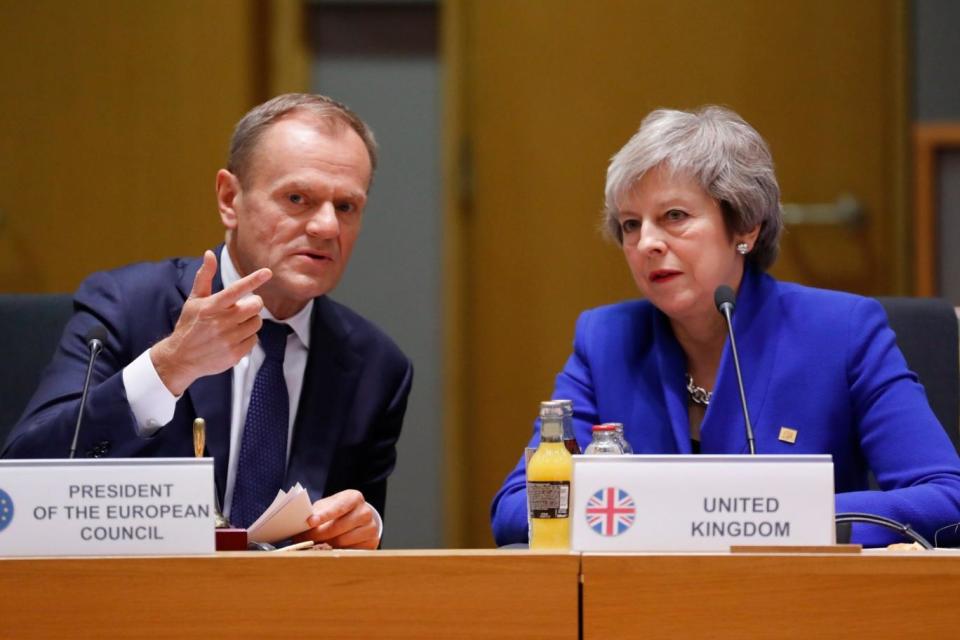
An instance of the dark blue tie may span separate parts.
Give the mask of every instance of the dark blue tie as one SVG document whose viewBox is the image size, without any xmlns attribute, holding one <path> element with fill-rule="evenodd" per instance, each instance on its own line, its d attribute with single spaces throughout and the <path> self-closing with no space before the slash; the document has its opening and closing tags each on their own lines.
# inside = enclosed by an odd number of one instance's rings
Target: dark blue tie
<svg viewBox="0 0 960 640">
<path fill-rule="evenodd" d="M 265 358 L 255 378 L 244 426 L 234 490 L 230 520 L 236 526 L 246 528 L 256 520 L 271 503 L 280 489 L 285 476 L 287 441 L 289 426 L 289 398 L 283 372 L 283 362 L 290 326 L 265 320 L 258 334 L 260 344 L 265 354 Z"/>
</svg>

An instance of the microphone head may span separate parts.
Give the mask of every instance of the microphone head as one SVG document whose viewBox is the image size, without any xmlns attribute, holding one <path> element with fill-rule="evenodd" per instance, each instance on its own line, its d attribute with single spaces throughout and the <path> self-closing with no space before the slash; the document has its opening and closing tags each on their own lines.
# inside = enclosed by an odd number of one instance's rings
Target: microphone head
<svg viewBox="0 0 960 640">
<path fill-rule="evenodd" d="M 735 306 L 735 294 L 731 287 L 727 285 L 719 285 L 715 291 L 715 305 L 722 314 L 724 306 L 729 305 L 731 310 L 732 311 Z"/>
<path fill-rule="evenodd" d="M 89 347 L 94 340 L 98 341 L 101 345 L 104 344 L 107 337 L 107 330 L 101 324 L 96 324 L 88 330 L 84 336 L 84 341 Z"/>
</svg>

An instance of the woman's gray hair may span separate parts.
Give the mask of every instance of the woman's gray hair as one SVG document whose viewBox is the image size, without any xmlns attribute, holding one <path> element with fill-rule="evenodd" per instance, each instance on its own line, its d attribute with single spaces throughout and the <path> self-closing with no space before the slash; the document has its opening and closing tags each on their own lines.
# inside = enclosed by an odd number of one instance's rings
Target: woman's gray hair
<svg viewBox="0 0 960 640">
<path fill-rule="evenodd" d="M 760 232 L 755 245 L 745 258 L 763 270 L 769 268 L 777 257 L 783 224 L 779 189 L 769 148 L 757 131 L 731 110 L 717 106 L 707 106 L 694 111 L 656 109 L 644 119 L 638 131 L 612 159 L 608 168 L 605 192 L 604 228 L 609 237 L 622 244 L 622 232 L 618 222 L 619 205 L 647 171 L 662 165 L 669 170 L 692 176 L 721 205 L 728 233 L 745 233 L 760 225 Z"/>
<path fill-rule="evenodd" d="M 335 127 L 348 127 L 358 134 L 366 147 L 371 164 L 371 180 L 377 165 L 377 145 L 372 131 L 362 119 L 343 104 L 320 94 L 291 93 L 277 96 L 251 109 L 236 125 L 230 144 L 226 168 L 237 177 L 243 185 L 246 180 L 252 154 L 264 131 L 274 123 L 293 113 L 308 113 Z"/>
</svg>

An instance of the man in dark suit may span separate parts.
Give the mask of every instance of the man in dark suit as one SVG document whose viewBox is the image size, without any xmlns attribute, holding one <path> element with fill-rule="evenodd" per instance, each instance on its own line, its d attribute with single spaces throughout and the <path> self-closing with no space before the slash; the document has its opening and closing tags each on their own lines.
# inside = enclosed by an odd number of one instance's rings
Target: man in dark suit
<svg viewBox="0 0 960 640">
<path fill-rule="evenodd" d="M 306 536 L 338 547 L 377 548 L 380 539 L 387 478 L 395 465 L 395 450 L 412 378 L 412 366 L 393 342 L 368 321 L 325 296 L 339 281 L 357 238 L 376 160 L 376 146 L 369 128 L 345 106 L 318 95 L 288 94 L 256 107 L 238 123 L 232 139 L 227 167 L 216 176 L 218 208 L 226 231 L 225 244 L 199 258 L 137 264 L 89 276 L 75 295 L 75 310 L 53 361 L 19 423 L 10 434 L 3 450 L 4 457 L 63 457 L 70 448 L 89 351 L 84 336 L 98 323 L 108 331 L 104 350 L 96 365 L 77 450 L 88 456 L 192 456 L 192 421 L 204 417 L 221 501 L 234 524 L 249 526 L 280 489 L 299 481 L 316 500 Z"/>
</svg>

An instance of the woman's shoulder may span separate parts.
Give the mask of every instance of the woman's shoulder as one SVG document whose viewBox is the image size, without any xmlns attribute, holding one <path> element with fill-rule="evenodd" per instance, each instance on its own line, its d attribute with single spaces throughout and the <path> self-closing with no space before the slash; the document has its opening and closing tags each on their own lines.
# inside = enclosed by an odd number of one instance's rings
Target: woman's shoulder
<svg viewBox="0 0 960 640">
<path fill-rule="evenodd" d="M 785 305 L 803 308 L 813 313 L 825 312 L 830 313 L 849 311 L 855 308 L 881 308 L 880 304 L 876 299 L 853 293 L 835 290 L 812 287 L 790 282 L 776 281 L 780 299 Z"/>
<path fill-rule="evenodd" d="M 615 303 L 592 308 L 582 312 L 577 320 L 575 333 L 577 341 L 601 348 L 612 344 L 624 348 L 629 348 L 636 345 L 637 341 L 644 342 L 651 340 L 657 312 L 655 308 L 649 301 L 640 299 Z"/>
<path fill-rule="evenodd" d="M 776 281 L 781 312 L 788 323 L 791 318 L 808 331 L 827 331 L 834 334 L 842 327 L 853 328 L 868 323 L 879 327 L 887 324 L 886 312 L 878 300 L 874 298 L 847 292 L 806 286 L 793 283 Z"/>
<path fill-rule="evenodd" d="M 609 324 L 614 323 L 623 323 L 632 324 L 652 318 L 655 312 L 655 307 L 647 300 L 641 299 L 618 302 L 600 306 L 585 310 L 580 315 L 580 322 Z"/>
<path fill-rule="evenodd" d="M 656 330 L 654 328 L 658 312 L 648 300 L 630 300 L 622 302 L 595 307 L 582 312 L 577 320 L 574 341 L 574 349 L 596 366 L 605 367 L 602 363 L 608 358 L 622 359 L 624 353 L 638 354 L 646 352 L 653 348 Z M 618 368 L 614 366 L 609 370 L 614 371 Z"/>
</svg>

